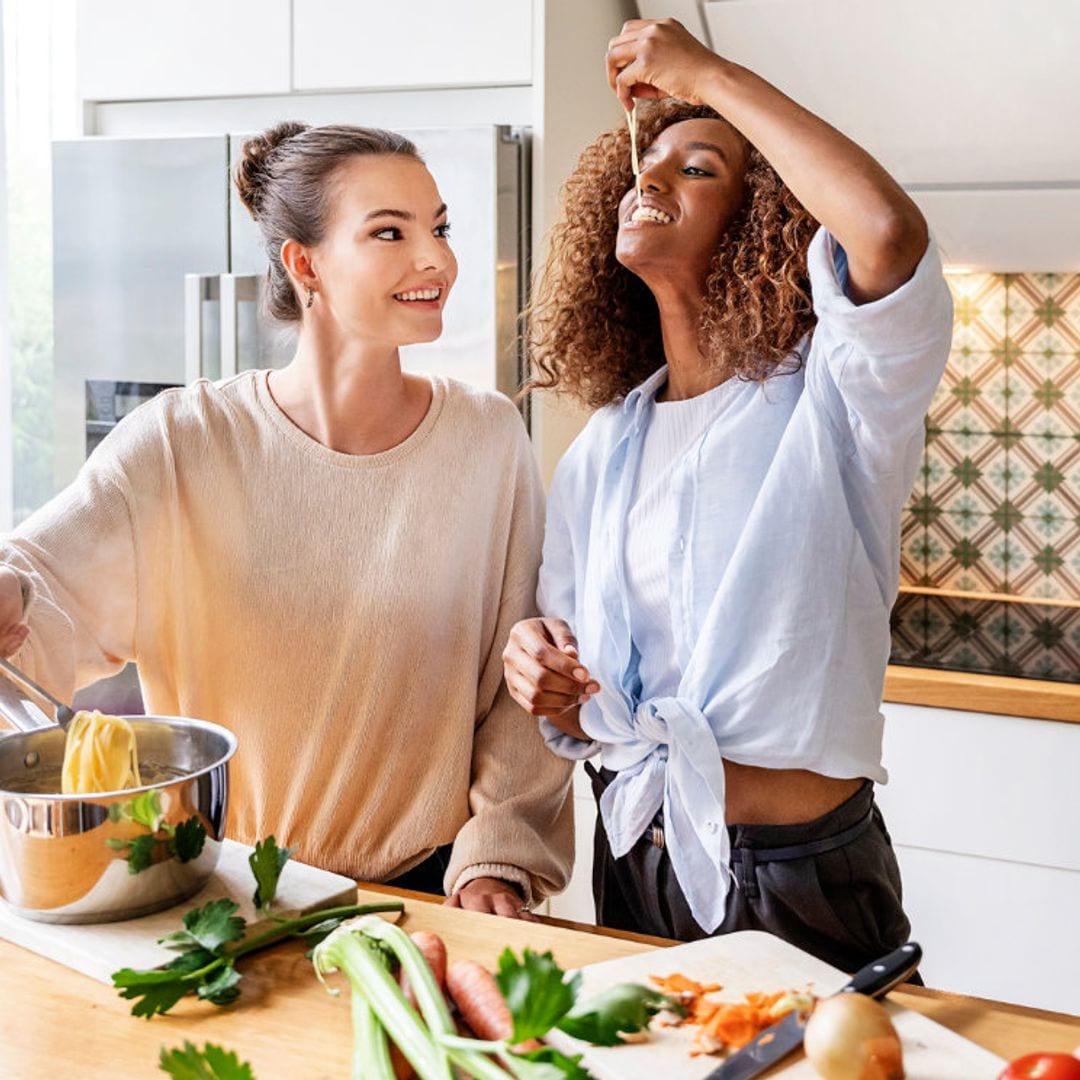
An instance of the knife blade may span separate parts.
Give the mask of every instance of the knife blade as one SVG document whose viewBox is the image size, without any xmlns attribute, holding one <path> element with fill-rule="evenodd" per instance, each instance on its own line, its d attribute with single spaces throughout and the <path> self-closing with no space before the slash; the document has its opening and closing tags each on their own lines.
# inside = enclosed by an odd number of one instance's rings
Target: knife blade
<svg viewBox="0 0 1080 1080">
<path fill-rule="evenodd" d="M 806 1017 L 797 1010 L 789 1013 L 708 1074 L 703 1080 L 752 1080 L 800 1046 L 805 1032 Z M 905 980 L 917 969 L 922 957 L 921 947 L 916 942 L 909 942 L 899 948 L 859 970 L 838 993 L 861 993 L 879 999 Z"/>
</svg>

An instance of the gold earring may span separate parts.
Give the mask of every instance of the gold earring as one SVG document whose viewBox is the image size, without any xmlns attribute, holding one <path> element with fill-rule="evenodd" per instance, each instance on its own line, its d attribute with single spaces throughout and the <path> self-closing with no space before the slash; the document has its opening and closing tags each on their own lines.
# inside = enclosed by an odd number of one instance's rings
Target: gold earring
<svg viewBox="0 0 1080 1080">
<path fill-rule="evenodd" d="M 313 288 L 307 287 L 307 293 L 306 308 L 310 309 L 313 305 L 315 292 Z"/>
</svg>

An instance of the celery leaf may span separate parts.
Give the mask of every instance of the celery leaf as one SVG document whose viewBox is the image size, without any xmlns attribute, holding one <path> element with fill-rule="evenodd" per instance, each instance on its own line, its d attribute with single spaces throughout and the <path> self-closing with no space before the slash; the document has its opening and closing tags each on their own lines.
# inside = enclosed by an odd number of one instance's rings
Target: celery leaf
<svg viewBox="0 0 1080 1080">
<path fill-rule="evenodd" d="M 556 963 L 550 951 L 540 954 L 526 948 L 519 962 L 510 949 L 506 947 L 499 958 L 499 969 L 495 976 L 497 984 L 510 1010 L 514 1027 L 510 1042 L 516 1043 L 543 1036 L 573 1007 L 580 983 L 580 973 L 567 978 L 566 974 Z"/>
<path fill-rule="evenodd" d="M 162 1049 L 159 1061 L 160 1070 L 177 1080 L 256 1080 L 249 1063 L 239 1061 L 238 1055 L 208 1042 L 202 1051 L 186 1039 L 183 1048 L 169 1051 Z"/>
<path fill-rule="evenodd" d="M 263 842 L 256 842 L 253 853 L 249 857 L 249 863 L 256 881 L 256 888 L 253 899 L 256 908 L 261 911 L 266 911 L 275 897 L 279 879 L 285 864 L 292 855 L 295 849 L 279 848 L 273 835 L 269 835 Z"/>
<path fill-rule="evenodd" d="M 555 1025 L 564 1033 L 595 1045 L 611 1046 L 623 1043 L 620 1033 L 630 1033 L 645 1030 L 654 1015 L 664 1009 L 678 1009 L 678 1005 L 669 997 L 643 985 L 626 983 L 613 986 L 576 1006 Z"/>
</svg>

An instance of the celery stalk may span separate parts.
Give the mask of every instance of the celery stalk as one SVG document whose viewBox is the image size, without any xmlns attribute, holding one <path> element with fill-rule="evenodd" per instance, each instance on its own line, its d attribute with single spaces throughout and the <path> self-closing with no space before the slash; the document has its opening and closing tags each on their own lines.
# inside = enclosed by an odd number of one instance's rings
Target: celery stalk
<svg viewBox="0 0 1080 1080">
<path fill-rule="evenodd" d="M 442 1035 L 439 1040 L 447 1050 L 452 1062 L 475 1080 L 513 1080 L 513 1074 L 485 1055 L 489 1054 L 506 1055 L 510 1049 L 506 1041 L 490 1041 L 462 1037 L 455 1035 Z"/>
<path fill-rule="evenodd" d="M 405 932 L 395 925 L 375 916 L 367 916 L 350 922 L 350 928 L 361 931 L 367 936 L 388 946 L 392 949 L 409 981 L 425 1021 L 437 1045 L 440 1035 L 456 1035 L 456 1029 L 443 995 L 425 958 L 413 941 Z"/>
<path fill-rule="evenodd" d="M 480 1054 L 454 1049 L 449 1049 L 450 1061 L 464 1071 L 465 1075 L 476 1080 L 513 1080 L 513 1076 L 494 1062 Z"/>
<path fill-rule="evenodd" d="M 354 1047 L 352 1069 L 352 1080 L 396 1080 L 385 1030 L 364 996 L 353 989 L 351 996 L 351 1008 L 354 1037 Z"/>
<path fill-rule="evenodd" d="M 421 1080 L 453 1080 L 445 1049 L 436 1046 L 429 1032 L 408 1002 L 397 983 L 388 971 L 375 943 L 355 928 L 355 923 L 338 928 L 316 948 L 313 958 L 317 972 L 321 975 L 339 968 L 346 976 L 353 990 L 365 999 L 379 1021 L 416 1071 Z"/>
</svg>

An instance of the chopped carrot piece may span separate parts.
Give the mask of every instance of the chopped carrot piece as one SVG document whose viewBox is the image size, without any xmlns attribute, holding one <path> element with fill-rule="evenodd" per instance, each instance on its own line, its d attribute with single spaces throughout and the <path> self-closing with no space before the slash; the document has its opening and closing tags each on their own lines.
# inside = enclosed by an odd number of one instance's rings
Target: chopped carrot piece
<svg viewBox="0 0 1080 1080">
<path fill-rule="evenodd" d="M 772 993 L 748 992 L 742 1002 L 720 1002 L 707 998 L 706 994 L 723 988 L 718 984 L 704 984 L 678 973 L 665 976 L 650 976 L 651 980 L 663 991 L 680 997 L 687 1010 L 686 1023 L 698 1027 L 689 1053 L 694 1056 L 742 1048 L 796 1006 L 785 1004 L 785 999 L 798 998 L 791 991 L 783 990 Z"/>
<path fill-rule="evenodd" d="M 722 989 L 722 985 L 717 983 L 709 984 L 702 984 L 681 974 L 674 974 L 667 976 L 650 976 L 651 980 L 662 990 L 670 994 L 688 993 L 701 994 Z"/>
</svg>

